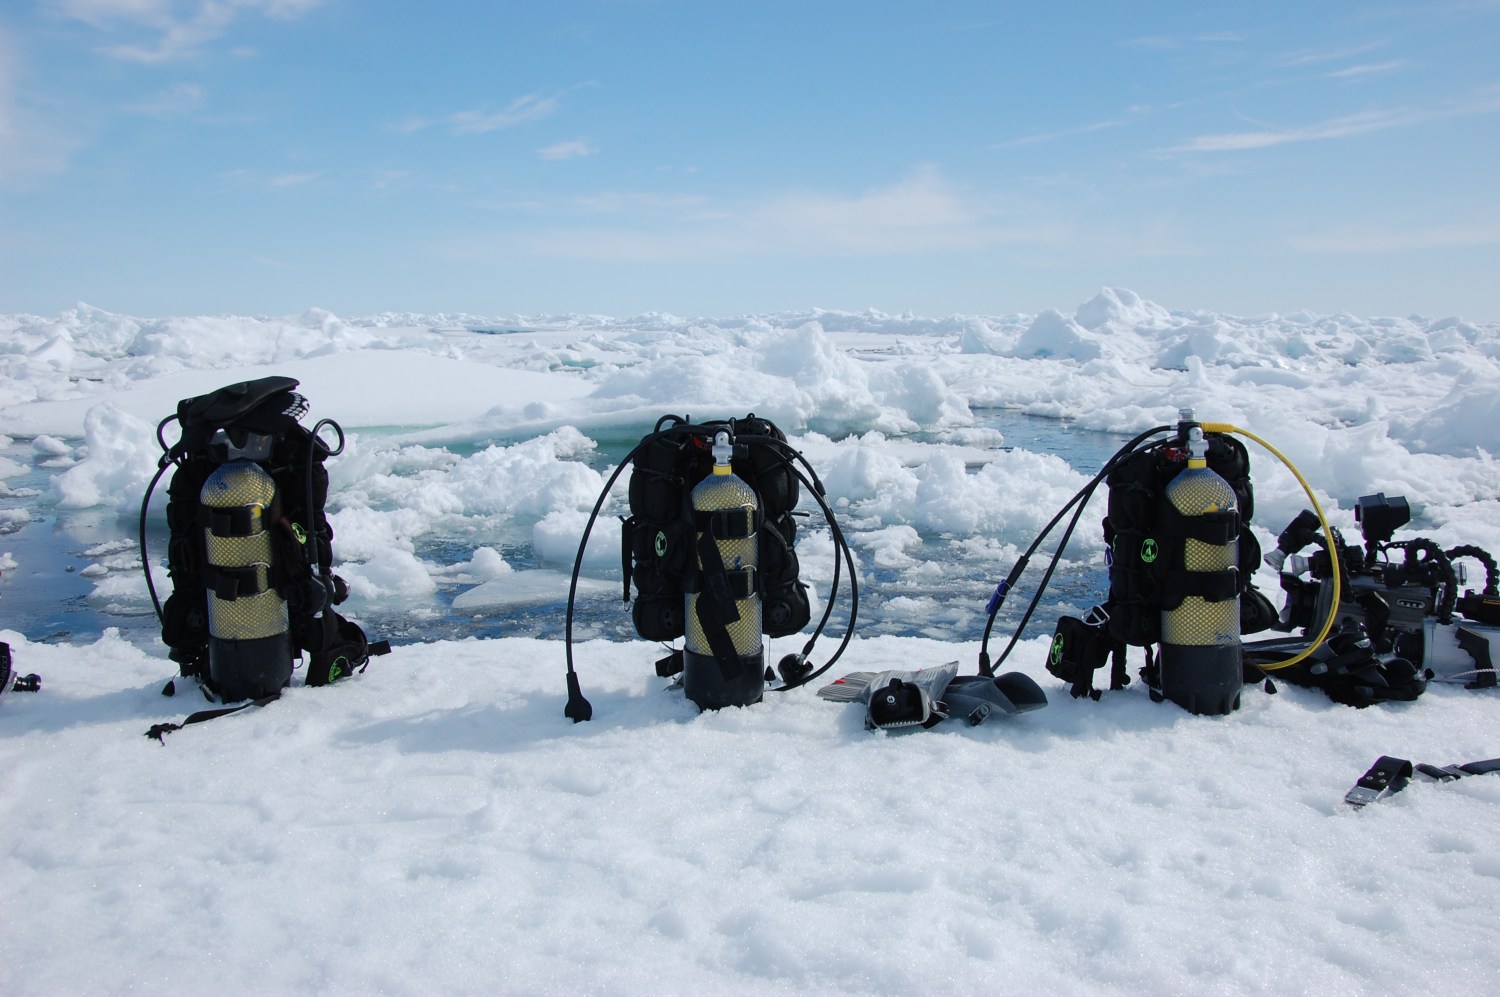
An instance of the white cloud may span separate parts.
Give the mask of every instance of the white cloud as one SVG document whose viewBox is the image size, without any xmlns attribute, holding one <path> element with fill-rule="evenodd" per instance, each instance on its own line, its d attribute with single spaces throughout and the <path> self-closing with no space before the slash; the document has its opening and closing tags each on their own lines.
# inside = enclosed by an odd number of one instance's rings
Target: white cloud
<svg viewBox="0 0 1500 997">
<path fill-rule="evenodd" d="M 595 155 L 598 151 L 597 147 L 585 139 L 576 139 L 555 144 L 538 150 L 538 155 L 545 160 L 565 160 Z"/>
<path fill-rule="evenodd" d="M 1332 49 L 1303 50 L 1286 54 L 1279 60 L 1278 65 L 1285 67 L 1309 65 L 1352 58 L 1385 47 L 1386 43 L 1382 41 L 1375 41 L 1356 46 Z"/>
<path fill-rule="evenodd" d="M 1379 63 L 1363 64 L 1349 67 L 1326 74 L 1329 78 L 1351 78 L 1371 75 L 1394 71 L 1403 68 L 1408 64 L 1403 58 Z"/>
<path fill-rule="evenodd" d="M 564 227 L 451 244 L 450 251 L 466 258 L 513 252 L 592 260 L 651 262 L 766 256 L 861 257 L 973 249 L 1026 236 L 1004 232 L 988 223 L 987 213 L 949 186 L 933 167 L 922 168 L 900 183 L 851 196 L 791 192 L 740 205 L 714 205 L 695 197 L 611 195 L 574 203 L 591 213 L 616 212 L 626 215 L 615 227 Z"/>
<path fill-rule="evenodd" d="M 1357 114 L 1301 127 L 1201 136 L 1166 150 L 1174 152 L 1214 152 L 1256 149 L 1297 142 L 1314 141 L 1364 134 L 1394 127 L 1401 123 L 1400 117 L 1391 113 L 1378 111 Z"/>
<path fill-rule="evenodd" d="M 1486 115 L 1500 112 L 1500 91 L 1491 89 L 1467 101 L 1437 108 L 1368 111 L 1298 127 L 1201 136 L 1163 150 L 1168 152 L 1207 153 L 1261 149 L 1285 144 L 1343 138 L 1452 118 Z"/>
<path fill-rule="evenodd" d="M 179 16 L 174 0 L 56 0 L 55 7 L 64 15 L 104 31 L 117 31 L 123 27 L 141 30 L 154 37 L 144 43 L 126 43 L 105 47 L 102 51 L 115 58 L 144 63 L 161 63 L 195 55 L 203 46 L 225 35 L 240 13 L 257 14 L 279 20 L 294 20 L 324 0 L 199 0 L 189 13 Z"/>
<path fill-rule="evenodd" d="M 559 109 L 561 100 L 556 96 L 541 97 L 535 94 L 527 94 L 516 98 L 500 110 L 480 108 L 455 112 L 438 119 L 414 119 L 401 126 L 401 132 L 410 133 L 438 126 L 447 127 L 454 135 L 482 134 L 549 117 Z"/>
<path fill-rule="evenodd" d="M 999 149 L 1015 148 L 1045 143 L 1065 138 L 1092 133 L 1122 126 L 1128 124 L 1147 109 L 1136 107 L 1130 109 L 1126 116 L 1103 120 L 1083 125 L 1024 136 L 998 143 L 993 147 Z"/>
</svg>

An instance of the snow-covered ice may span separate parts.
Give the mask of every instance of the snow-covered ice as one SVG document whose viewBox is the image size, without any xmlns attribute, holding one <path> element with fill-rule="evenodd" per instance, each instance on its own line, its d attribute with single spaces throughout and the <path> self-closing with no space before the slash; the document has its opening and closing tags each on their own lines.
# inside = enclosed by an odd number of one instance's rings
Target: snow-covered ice
<svg viewBox="0 0 1500 997">
<path fill-rule="evenodd" d="M 1103 596 L 1102 491 L 1069 547 L 1059 591 L 1005 664 L 1039 680 L 1050 707 L 1007 721 L 907 735 L 867 734 L 858 713 L 797 689 L 750 708 L 701 715 L 653 674 L 660 647 L 633 638 L 619 592 L 620 482 L 584 558 L 577 664 L 596 719 L 577 727 L 565 720 L 561 602 L 586 516 L 623 453 L 665 412 L 709 419 L 752 412 L 776 420 L 818 471 L 860 563 L 861 626 L 836 670 L 975 663 L 986 598 L 1033 537 L 1118 443 L 1193 406 L 1200 418 L 1242 426 L 1274 443 L 1309 479 L 1334 524 L 1357 537 L 1353 500 L 1377 491 L 1410 499 L 1413 535 L 1500 552 L 1500 322 L 1282 313 L 1247 317 L 1175 310 L 1111 288 L 1067 314 L 925 317 L 817 311 L 722 318 L 456 315 L 128 317 L 82 305 L 56 316 L 0 315 L 0 636 L 44 691 L 0 698 L 0 915 L 8 937 L 0 987 L 10 995 L 210 987 L 229 992 L 739 993 L 1500 992 L 1486 921 L 1500 908 L 1499 778 L 1420 786 L 1356 813 L 1341 796 L 1380 753 L 1441 764 L 1498 756 L 1497 694 L 1436 685 L 1415 703 L 1352 711 L 1309 689 L 1247 690 L 1232 716 L 1197 718 L 1131 689 L 1074 702 L 1042 666 L 1054 616 Z M 156 424 L 184 397 L 272 372 L 298 377 L 317 417 L 339 420 L 348 445 L 330 464 L 336 555 L 353 594 L 344 609 L 398 645 L 357 678 L 151 741 L 144 729 L 199 708 L 197 695 L 159 696 L 173 668 L 157 638 L 134 535 L 142 497 L 160 456 Z M 1293 475 L 1251 444 L 1262 547 L 1307 503 Z M 833 545 L 814 517 L 798 537 L 805 577 L 826 597 Z M 166 585 L 160 494 L 150 509 L 157 585 Z M 772 660 L 802 643 L 787 637 L 768 648 Z M 1269 568 L 1258 584 L 1279 600 Z"/>
</svg>

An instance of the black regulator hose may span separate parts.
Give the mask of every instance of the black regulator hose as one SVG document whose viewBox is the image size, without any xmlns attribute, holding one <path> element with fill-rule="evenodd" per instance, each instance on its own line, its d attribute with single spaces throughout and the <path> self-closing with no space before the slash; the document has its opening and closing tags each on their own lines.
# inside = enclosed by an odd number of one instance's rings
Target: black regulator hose
<svg viewBox="0 0 1500 997">
<path fill-rule="evenodd" d="M 800 452 L 784 441 L 767 436 L 736 436 L 736 442 L 764 444 L 793 474 L 818 504 L 829 525 L 836 549 L 834 578 L 819 625 L 798 655 L 790 655 L 783 659 L 783 685 L 770 691 L 784 691 L 801 686 L 824 674 L 844 652 L 852 637 L 858 610 L 858 586 L 852 552 L 825 497 L 825 488 L 816 473 Z M 644 448 L 666 436 L 693 433 L 688 419 L 668 414 L 658 420 L 651 434 L 640 441 L 619 463 L 606 481 L 585 525 L 571 575 L 565 615 L 565 652 L 568 694 L 564 715 L 576 723 L 591 720 L 592 706 L 582 693 L 573 658 L 573 628 L 577 588 L 585 550 L 594 525 L 612 489 L 624 470 Z M 805 661 L 829 622 L 840 582 L 841 564 L 848 568 L 850 591 L 850 614 L 842 639 L 830 659 L 817 668 L 804 671 Z"/>
<path fill-rule="evenodd" d="M 1145 441 L 1160 434 L 1177 432 L 1175 426 L 1158 426 L 1139 434 L 1117 450 L 1086 485 L 1071 498 L 1042 530 L 1012 568 L 1009 574 L 996 588 L 987 607 L 987 618 L 982 638 L 978 666 L 981 675 L 993 676 L 995 668 L 1006 659 L 1038 606 L 1072 533 L 1095 490 L 1122 461 L 1144 447 Z M 1006 646 L 992 663 L 988 651 L 988 644 L 998 613 L 1006 598 L 1025 570 L 1031 557 L 1048 535 L 1067 514 L 1070 509 L 1074 509 L 1072 517 L 1041 581 L 1020 622 L 1012 634 Z"/>
<path fill-rule="evenodd" d="M 835 548 L 834 575 L 820 622 L 800 653 L 783 659 L 779 668 L 784 684 L 769 691 L 784 692 L 808 683 L 826 673 L 842 655 L 851 641 L 858 614 L 858 586 L 856 568 L 850 547 L 826 499 L 826 489 L 804 455 L 784 441 L 765 436 L 742 436 L 737 441 L 768 445 L 771 451 L 796 477 L 820 508 L 828 525 Z M 840 583 L 841 565 L 847 565 L 850 590 L 850 612 L 843 636 L 833 655 L 822 665 L 803 674 L 806 660 L 830 620 Z M 801 464 L 807 474 L 798 469 L 797 463 Z"/>
<path fill-rule="evenodd" d="M 1497 589 L 1497 583 L 1500 583 L 1500 570 L 1495 559 L 1484 549 L 1471 545 L 1461 545 L 1445 551 L 1446 558 L 1452 562 L 1464 557 L 1472 558 L 1481 562 L 1486 571 L 1486 581 L 1482 594 L 1488 596 L 1495 596 L 1500 595 L 1500 589 Z"/>
<path fill-rule="evenodd" d="M 138 527 L 139 548 L 145 580 L 159 625 L 165 627 L 163 608 L 154 584 L 147 545 L 147 523 L 149 502 L 156 486 L 168 468 L 175 464 L 172 448 L 165 441 L 163 436 L 166 425 L 178 419 L 177 415 L 173 414 L 166 417 L 159 423 L 156 432 L 156 438 L 163 452 L 156 471 L 149 483 L 141 504 Z"/>
</svg>

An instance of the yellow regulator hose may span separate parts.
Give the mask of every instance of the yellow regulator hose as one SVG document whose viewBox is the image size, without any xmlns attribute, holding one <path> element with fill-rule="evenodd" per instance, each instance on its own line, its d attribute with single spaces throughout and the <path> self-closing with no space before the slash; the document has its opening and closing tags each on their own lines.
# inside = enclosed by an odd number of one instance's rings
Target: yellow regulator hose
<svg viewBox="0 0 1500 997">
<path fill-rule="evenodd" d="M 1331 570 L 1333 585 L 1331 602 L 1327 617 L 1313 642 L 1297 655 L 1285 661 L 1272 664 L 1257 663 L 1262 670 L 1273 671 L 1293 666 L 1303 661 L 1323 643 L 1331 629 L 1337 616 L 1341 595 L 1341 557 L 1323 510 L 1307 481 L 1294 465 L 1279 451 L 1266 440 L 1247 430 L 1225 423 L 1201 422 L 1203 432 L 1232 433 L 1243 436 L 1255 442 L 1275 456 L 1291 471 L 1303 488 L 1320 522 L 1330 555 Z"/>
</svg>

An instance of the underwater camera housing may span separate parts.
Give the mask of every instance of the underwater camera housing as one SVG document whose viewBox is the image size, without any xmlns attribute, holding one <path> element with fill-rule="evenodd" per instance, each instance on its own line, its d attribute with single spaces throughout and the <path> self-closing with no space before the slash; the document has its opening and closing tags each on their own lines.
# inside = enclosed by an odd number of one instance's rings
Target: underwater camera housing
<svg viewBox="0 0 1500 997">
<path fill-rule="evenodd" d="M 1392 541 L 1395 531 L 1411 521 L 1408 501 L 1379 493 L 1359 498 L 1354 511 L 1365 542 L 1363 547 L 1345 543 L 1338 530 L 1332 530 L 1342 580 L 1335 627 L 1360 626 L 1381 655 L 1396 654 L 1442 673 L 1451 668 L 1478 669 L 1486 674 L 1478 684 L 1494 685 L 1494 667 L 1487 648 L 1500 624 L 1500 598 L 1495 597 L 1495 561 L 1478 548 L 1460 547 L 1445 552 L 1430 540 Z M 1312 633 L 1327 619 L 1333 596 L 1333 556 L 1318 529 L 1317 517 L 1305 510 L 1284 530 L 1265 562 L 1278 569 L 1286 601 L 1276 629 Z M 1459 592 L 1465 581 L 1463 565 L 1454 563 L 1461 555 L 1479 558 L 1489 573 L 1484 593 Z M 1300 552 L 1314 543 L 1318 547 L 1305 558 Z"/>
<path fill-rule="evenodd" d="M 1340 530 L 1332 529 L 1342 581 L 1338 613 L 1339 624 L 1353 617 L 1388 652 L 1398 635 L 1420 633 L 1426 617 L 1433 615 L 1453 584 L 1452 567 L 1436 548 L 1406 547 L 1407 558 L 1398 562 L 1381 558 L 1396 530 L 1410 522 L 1411 514 L 1407 499 L 1376 494 L 1358 498 L 1354 513 L 1365 542 L 1364 547 L 1345 543 Z M 1279 570 L 1286 603 L 1276 628 L 1284 631 L 1316 629 L 1327 616 L 1333 592 L 1332 576 L 1333 556 L 1318 529 L 1317 517 L 1305 509 L 1278 537 L 1276 550 L 1266 555 L 1266 562 Z M 1305 558 L 1300 552 L 1314 543 L 1317 548 Z"/>
</svg>

